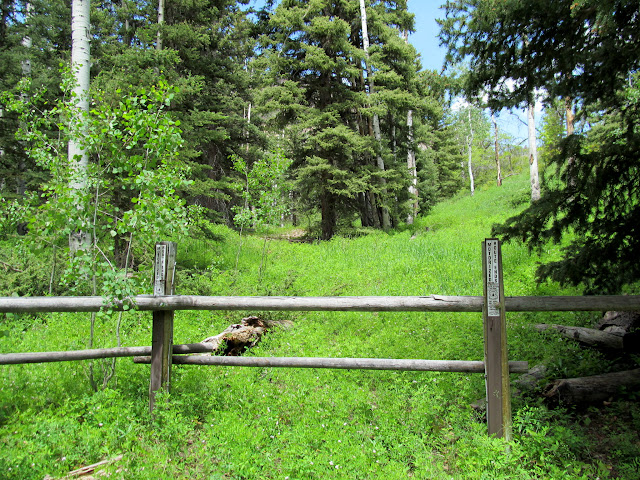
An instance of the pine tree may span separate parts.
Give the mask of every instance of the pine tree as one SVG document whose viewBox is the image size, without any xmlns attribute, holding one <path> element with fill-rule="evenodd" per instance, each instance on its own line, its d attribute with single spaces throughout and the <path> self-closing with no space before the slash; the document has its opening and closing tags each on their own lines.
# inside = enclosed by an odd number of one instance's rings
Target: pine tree
<svg viewBox="0 0 640 480">
<path fill-rule="evenodd" d="M 357 213 L 363 226 L 385 227 L 385 210 L 390 211 L 393 224 L 407 215 L 411 205 L 407 194 L 410 178 L 406 163 L 408 143 L 407 111 L 421 102 L 413 92 L 417 68 L 415 50 L 402 39 L 400 30 L 412 30 L 412 16 L 406 12 L 406 2 L 365 2 L 367 36 L 363 34 L 362 11 L 358 2 L 290 1 L 279 4 L 270 20 L 271 37 L 265 40 L 265 69 L 270 73 L 265 80 L 263 114 L 274 121 L 274 125 L 286 132 L 302 201 L 311 209 L 318 208 L 322 215 L 321 236 L 328 239 L 334 234 L 339 221 L 350 222 Z"/>
<path fill-rule="evenodd" d="M 451 60 L 469 58 L 471 65 L 465 88 L 469 94 L 489 92 L 489 105 L 494 109 L 525 104 L 535 89 L 544 89 L 550 98 L 569 98 L 578 108 L 577 119 L 589 119 L 592 127 L 563 139 L 560 154 L 553 159 L 559 173 L 557 179 L 535 204 L 493 231 L 507 239 L 523 239 L 532 248 L 541 248 L 550 241 L 561 242 L 564 232 L 571 231 L 574 239 L 564 249 L 564 259 L 539 267 L 538 278 L 585 286 L 587 292 L 618 292 L 627 284 L 640 280 L 640 268 L 637 261 L 640 243 L 636 225 L 640 224 L 637 148 L 640 143 L 637 72 L 640 67 L 637 39 L 640 34 L 640 6 L 637 2 L 584 0 L 578 1 L 509 0 L 498 2 L 491 0 L 447 1 L 447 17 L 442 23 L 442 41 L 448 45 Z"/>
</svg>

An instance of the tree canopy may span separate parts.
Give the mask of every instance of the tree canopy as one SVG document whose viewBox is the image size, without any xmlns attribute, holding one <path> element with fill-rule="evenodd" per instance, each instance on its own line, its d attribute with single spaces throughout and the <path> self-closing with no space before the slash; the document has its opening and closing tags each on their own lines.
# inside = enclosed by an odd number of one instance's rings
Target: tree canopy
<svg viewBox="0 0 640 480">
<path fill-rule="evenodd" d="M 563 246 L 563 259 L 541 266 L 538 270 L 538 277 L 583 286 L 589 292 L 613 293 L 640 279 L 637 255 L 640 250 L 640 194 L 638 190 L 638 147 L 640 143 L 640 95 L 637 72 L 640 62 L 638 43 L 640 6 L 637 2 L 581 0 L 562 0 L 551 2 L 539 0 L 457 0 L 446 2 L 446 17 L 442 22 L 441 40 L 448 48 L 450 62 L 467 58 L 470 62 L 470 71 L 465 80 L 465 91 L 471 95 L 485 93 L 492 109 L 527 104 L 534 89 L 544 91 L 549 101 L 558 98 L 575 100 L 579 108 L 577 117 L 584 120 L 582 128 L 563 140 L 553 160 L 557 172 L 540 199 L 517 216 L 494 228 L 494 232 L 506 239 L 523 239 L 533 248 L 542 248 L 548 241 L 561 242 L 565 233 L 569 232 L 571 240 Z"/>
</svg>

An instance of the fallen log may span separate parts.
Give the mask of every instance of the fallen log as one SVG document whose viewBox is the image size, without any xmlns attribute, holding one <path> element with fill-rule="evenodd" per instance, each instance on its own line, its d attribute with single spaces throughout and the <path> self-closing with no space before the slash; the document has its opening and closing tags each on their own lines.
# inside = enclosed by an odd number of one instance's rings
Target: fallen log
<svg viewBox="0 0 640 480">
<path fill-rule="evenodd" d="M 522 375 L 514 381 L 514 385 L 521 390 L 527 392 L 532 392 L 539 388 L 541 380 L 546 376 L 547 372 L 547 368 L 544 364 L 540 364 L 535 366 Z"/>
<path fill-rule="evenodd" d="M 222 332 L 214 336 L 208 337 L 201 343 L 210 346 L 210 351 L 216 354 L 226 356 L 239 356 L 246 350 L 256 345 L 269 327 L 270 323 L 264 321 L 258 317 L 254 316 L 242 318 L 241 323 L 231 325 Z"/>
<path fill-rule="evenodd" d="M 632 311 L 631 312 L 611 311 L 607 311 L 596 326 L 597 329 L 613 333 L 618 332 L 622 332 L 626 333 L 631 332 L 640 328 L 640 313 Z"/>
<path fill-rule="evenodd" d="M 640 369 L 630 370 L 586 377 L 582 377 L 567 379 L 559 379 L 547 385 L 543 391 L 543 396 L 549 401 L 575 405 L 596 404 L 611 400 L 627 392 L 637 391 L 640 387 Z"/>
<path fill-rule="evenodd" d="M 566 337 L 577 341 L 585 345 L 599 349 L 624 351 L 628 353 L 637 353 L 640 349 L 640 345 L 638 341 L 639 334 L 635 332 L 630 333 L 618 332 L 614 333 L 590 328 L 559 325 L 539 324 L 534 327 L 540 331 L 550 329 L 554 329 Z"/>
</svg>

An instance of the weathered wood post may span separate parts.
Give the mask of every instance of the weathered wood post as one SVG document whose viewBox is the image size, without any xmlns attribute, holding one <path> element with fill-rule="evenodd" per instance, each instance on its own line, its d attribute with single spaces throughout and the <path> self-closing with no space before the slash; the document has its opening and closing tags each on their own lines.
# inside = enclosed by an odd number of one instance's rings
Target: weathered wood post
<svg viewBox="0 0 640 480">
<path fill-rule="evenodd" d="M 153 311 L 152 342 L 150 386 L 150 411 L 153 412 L 156 392 L 161 389 L 169 391 L 172 356 L 174 310 Z M 174 295 L 174 281 L 177 246 L 175 242 L 160 242 L 156 244 L 154 272 L 154 296 Z"/>
<path fill-rule="evenodd" d="M 502 269 L 501 245 L 498 239 L 486 239 L 483 243 L 483 278 L 484 302 L 483 307 L 485 371 L 488 433 L 511 440 L 512 436 L 512 427 L 510 383 L 506 336 L 505 303 Z"/>
</svg>

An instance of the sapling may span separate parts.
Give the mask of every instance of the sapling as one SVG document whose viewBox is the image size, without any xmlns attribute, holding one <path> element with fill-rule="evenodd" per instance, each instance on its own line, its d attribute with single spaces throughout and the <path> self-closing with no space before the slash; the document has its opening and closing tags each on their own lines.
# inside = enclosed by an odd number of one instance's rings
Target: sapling
<svg viewBox="0 0 640 480">
<path fill-rule="evenodd" d="M 241 239 L 236 258 L 236 271 L 238 264 L 239 256 L 242 245 L 242 233 L 245 228 L 251 226 L 255 228 L 260 225 L 277 225 L 288 210 L 288 206 L 283 200 L 288 197 L 289 185 L 285 178 L 285 174 L 292 161 L 285 156 L 281 149 L 276 149 L 254 163 L 249 167 L 244 159 L 236 155 L 232 156 L 233 168 L 244 176 L 242 184 L 238 183 L 237 188 L 242 194 L 243 206 L 234 207 L 235 214 L 233 222 L 240 226 L 240 235 Z M 261 276 L 265 257 L 267 238 L 265 235 L 263 246 L 261 262 L 259 271 Z"/>
<path fill-rule="evenodd" d="M 118 99 L 109 103 L 99 91 L 92 92 L 91 109 L 83 131 L 74 125 L 73 104 L 67 95 L 51 108 L 45 110 L 40 91 L 29 95 L 3 94 L 3 103 L 21 116 L 21 128 L 17 135 L 36 163 L 50 174 L 49 178 L 42 186 L 41 204 L 30 211 L 29 235 L 35 244 L 62 246 L 61 238 L 79 232 L 88 232 L 90 241 L 86 248 L 73 251 L 67 246 L 67 260 L 62 279 L 69 291 L 78 294 L 102 295 L 106 313 L 110 313 L 109 306 L 116 300 L 125 302 L 125 310 L 132 306 L 132 298 L 148 284 L 147 274 L 140 274 L 142 266 L 151 260 L 147 253 L 156 241 L 186 232 L 189 217 L 184 202 L 176 193 L 189 182 L 186 177 L 188 170 L 178 154 L 183 142 L 178 122 L 172 120 L 167 109 L 177 90 L 161 81 L 156 86 L 118 91 Z M 89 154 L 89 162 L 84 172 L 86 189 L 74 188 L 75 166 L 63 147 L 71 137 Z M 115 363 L 103 371 L 103 388 L 115 372 Z M 96 318 L 93 314 L 88 346 L 93 347 Z M 120 313 L 115 326 L 116 341 L 120 347 L 120 327 L 122 318 Z M 90 364 L 89 378 L 93 388 L 97 389 Z M 29 82 L 22 82 L 21 89 L 29 89 Z M 68 89 L 72 81 L 63 83 L 63 89 Z M 84 132 L 80 139 L 78 132 Z"/>
</svg>

